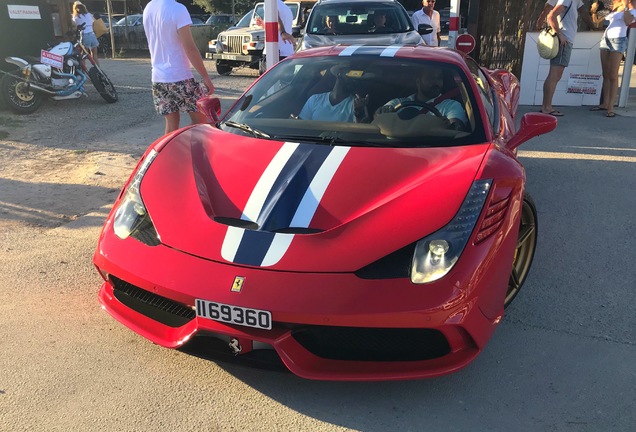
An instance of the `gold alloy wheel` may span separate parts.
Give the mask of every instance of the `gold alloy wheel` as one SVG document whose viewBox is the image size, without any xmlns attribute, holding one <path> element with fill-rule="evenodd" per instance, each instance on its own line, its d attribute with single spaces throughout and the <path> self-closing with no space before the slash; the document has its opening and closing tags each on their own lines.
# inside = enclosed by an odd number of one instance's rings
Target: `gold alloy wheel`
<svg viewBox="0 0 636 432">
<path fill-rule="evenodd" d="M 526 279 L 530 269 L 535 251 L 537 242 L 537 218 L 535 206 L 533 200 L 528 194 L 524 194 L 518 238 L 513 263 L 512 270 L 504 303 L 504 307 L 508 306 L 518 293 Z"/>
<path fill-rule="evenodd" d="M 27 82 L 22 81 L 15 84 L 15 94 L 21 101 L 26 102 L 30 102 L 35 96 L 34 92 L 29 90 L 29 86 Z"/>
</svg>

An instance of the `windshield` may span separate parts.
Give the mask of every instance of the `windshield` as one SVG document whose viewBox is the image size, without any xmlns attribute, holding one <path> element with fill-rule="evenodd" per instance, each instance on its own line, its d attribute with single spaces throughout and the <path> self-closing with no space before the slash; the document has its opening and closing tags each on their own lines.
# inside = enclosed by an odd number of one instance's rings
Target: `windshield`
<svg viewBox="0 0 636 432">
<path fill-rule="evenodd" d="M 456 66 L 413 59 L 401 59 L 376 55 L 359 55 L 351 57 L 334 56 L 291 58 L 281 62 L 254 84 L 225 117 L 220 127 L 228 132 L 267 139 L 323 142 L 334 144 L 367 146 L 402 147 L 464 145 L 485 142 L 485 135 L 468 82 L 462 70 Z M 367 47 L 371 49 L 386 50 L 381 47 Z"/>
<path fill-rule="evenodd" d="M 231 24 L 233 21 L 233 17 L 230 15 L 212 15 L 207 19 L 206 24 Z"/>
<path fill-rule="evenodd" d="M 236 27 L 248 27 L 249 25 L 249 23 L 252 17 L 253 11 L 248 11 L 250 12 L 246 13 L 236 25 Z"/>
<path fill-rule="evenodd" d="M 140 15 L 130 15 L 128 16 L 123 18 L 116 22 L 114 25 L 119 26 L 123 26 L 127 24 L 129 26 L 134 24 L 138 21 L 141 22 L 142 20 L 142 16 Z"/>
<path fill-rule="evenodd" d="M 404 9 L 400 5 L 389 3 L 352 1 L 325 5 L 317 5 L 312 12 L 307 28 L 307 33 L 320 35 L 333 34 L 354 35 L 367 34 L 371 32 L 392 33 L 402 33 L 413 30 L 412 23 Z"/>
<path fill-rule="evenodd" d="M 263 20 L 265 19 L 264 4 L 260 3 L 262 4 L 257 4 L 257 5 L 254 11 L 255 15 L 254 19 L 258 18 L 259 17 Z M 286 3 L 286 4 L 292 12 L 292 16 L 295 20 L 298 15 L 298 4 L 296 3 Z"/>
</svg>

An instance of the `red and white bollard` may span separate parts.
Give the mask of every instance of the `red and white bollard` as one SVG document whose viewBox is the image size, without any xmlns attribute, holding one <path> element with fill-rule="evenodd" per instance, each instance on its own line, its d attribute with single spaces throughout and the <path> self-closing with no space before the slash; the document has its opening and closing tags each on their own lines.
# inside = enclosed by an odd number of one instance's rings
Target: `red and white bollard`
<svg viewBox="0 0 636 432">
<path fill-rule="evenodd" d="M 448 43 L 448 48 L 455 48 L 456 44 L 456 40 L 458 35 L 460 20 L 459 21 L 460 0 L 451 0 L 450 5 L 451 5 L 449 26 Z"/>
<path fill-rule="evenodd" d="M 278 23 L 278 15 L 277 0 L 265 0 L 264 6 L 265 24 L 264 22 L 265 38 L 266 64 L 267 71 L 268 70 L 279 61 L 279 42 L 278 38 L 279 34 Z"/>
</svg>

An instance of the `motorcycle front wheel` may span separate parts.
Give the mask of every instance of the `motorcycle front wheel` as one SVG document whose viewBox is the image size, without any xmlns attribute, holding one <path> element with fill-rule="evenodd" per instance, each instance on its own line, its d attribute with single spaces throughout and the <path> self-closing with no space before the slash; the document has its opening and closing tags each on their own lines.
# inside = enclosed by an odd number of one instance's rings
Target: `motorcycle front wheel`
<svg viewBox="0 0 636 432">
<path fill-rule="evenodd" d="M 88 72 L 89 77 L 94 86 L 102 97 L 105 100 L 109 103 L 113 103 L 118 100 L 118 96 L 115 87 L 105 73 L 96 67 L 92 67 Z"/>
<path fill-rule="evenodd" d="M 43 95 L 34 91 L 29 88 L 29 84 L 23 80 L 14 76 L 20 73 L 20 71 L 13 71 L 12 75 L 8 74 L 4 76 L 0 82 L 0 91 L 8 106 L 11 110 L 18 114 L 31 114 L 37 110 L 43 101 Z"/>
</svg>

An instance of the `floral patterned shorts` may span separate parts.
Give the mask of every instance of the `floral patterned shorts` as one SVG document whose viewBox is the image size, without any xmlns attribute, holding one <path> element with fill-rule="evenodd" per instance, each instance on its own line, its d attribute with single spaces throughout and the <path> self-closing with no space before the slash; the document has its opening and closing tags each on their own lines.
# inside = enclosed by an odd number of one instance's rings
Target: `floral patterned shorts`
<svg viewBox="0 0 636 432">
<path fill-rule="evenodd" d="M 176 112 L 197 112 L 196 101 L 207 94 L 207 89 L 203 84 L 198 82 L 192 78 L 190 79 L 172 83 L 152 83 L 152 92 L 154 105 L 157 112 L 162 115 L 166 115 Z"/>
</svg>

